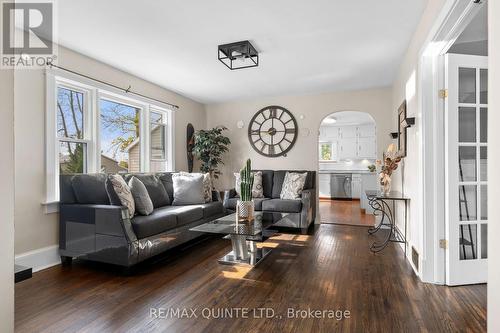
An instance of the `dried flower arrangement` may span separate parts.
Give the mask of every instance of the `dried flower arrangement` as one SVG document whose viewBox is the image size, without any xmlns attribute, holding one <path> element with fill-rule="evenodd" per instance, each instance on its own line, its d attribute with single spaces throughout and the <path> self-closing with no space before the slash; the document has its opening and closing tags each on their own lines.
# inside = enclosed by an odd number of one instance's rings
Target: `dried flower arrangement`
<svg viewBox="0 0 500 333">
<path fill-rule="evenodd" d="M 379 160 L 376 161 L 377 166 L 381 166 L 381 170 L 379 176 L 379 180 L 381 187 L 381 192 L 384 194 L 389 194 L 391 187 L 391 178 L 392 174 L 397 168 L 402 159 L 400 152 L 398 152 L 395 144 L 389 144 L 387 151 L 383 155 L 383 161 Z"/>
</svg>

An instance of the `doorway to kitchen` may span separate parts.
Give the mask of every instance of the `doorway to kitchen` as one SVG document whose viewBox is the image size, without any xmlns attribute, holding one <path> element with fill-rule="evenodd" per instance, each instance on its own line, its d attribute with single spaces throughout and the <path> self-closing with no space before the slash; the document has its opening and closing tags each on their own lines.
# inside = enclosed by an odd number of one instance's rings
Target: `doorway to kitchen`
<svg viewBox="0 0 500 333">
<path fill-rule="evenodd" d="M 365 194 L 365 190 L 377 190 L 376 172 L 369 170 L 374 170 L 377 153 L 376 123 L 369 113 L 354 111 L 342 111 L 330 114 L 322 120 L 320 127 L 318 141 L 319 175 L 319 210 L 321 223 L 369 226 L 373 225 L 375 221 L 373 211 L 369 205 Z"/>
</svg>

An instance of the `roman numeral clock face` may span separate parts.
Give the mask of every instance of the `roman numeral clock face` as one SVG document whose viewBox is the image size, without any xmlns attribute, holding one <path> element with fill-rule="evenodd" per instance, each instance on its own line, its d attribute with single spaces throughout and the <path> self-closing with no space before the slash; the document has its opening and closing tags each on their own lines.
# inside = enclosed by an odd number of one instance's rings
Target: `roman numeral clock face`
<svg viewBox="0 0 500 333">
<path fill-rule="evenodd" d="M 269 157 L 273 157 L 286 156 L 287 152 L 293 147 L 297 138 L 298 129 L 296 120 L 290 112 L 284 108 L 279 106 L 269 106 L 262 109 L 256 113 L 250 122 L 248 129 L 248 137 L 253 148 L 262 155 Z"/>
</svg>

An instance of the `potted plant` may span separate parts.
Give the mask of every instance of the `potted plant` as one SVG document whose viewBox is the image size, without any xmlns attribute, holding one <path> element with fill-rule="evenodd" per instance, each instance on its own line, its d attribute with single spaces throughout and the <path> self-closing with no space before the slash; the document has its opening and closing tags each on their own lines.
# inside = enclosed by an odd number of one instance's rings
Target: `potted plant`
<svg viewBox="0 0 500 333">
<path fill-rule="evenodd" d="M 220 170 L 218 168 L 219 165 L 224 164 L 222 158 L 224 154 L 229 150 L 229 146 L 231 143 L 229 138 L 223 135 L 223 132 L 228 129 L 223 126 L 218 126 L 208 130 L 200 130 L 195 133 L 194 138 L 193 154 L 199 159 L 201 163 L 200 170 L 205 173 L 209 173 L 211 181 L 214 179 L 218 179 L 221 174 Z"/>
<path fill-rule="evenodd" d="M 254 203 L 252 199 L 252 191 L 254 179 L 254 176 L 251 172 L 251 160 L 247 159 L 245 167 L 241 168 L 240 175 L 240 200 L 237 201 L 236 212 L 238 222 L 239 221 L 249 222 L 253 220 L 254 214 Z"/>
</svg>

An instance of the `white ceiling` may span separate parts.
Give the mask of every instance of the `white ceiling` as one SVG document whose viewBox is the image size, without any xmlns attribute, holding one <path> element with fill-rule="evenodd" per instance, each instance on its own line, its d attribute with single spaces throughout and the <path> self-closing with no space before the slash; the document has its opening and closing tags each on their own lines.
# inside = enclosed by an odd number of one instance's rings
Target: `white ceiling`
<svg viewBox="0 0 500 333">
<path fill-rule="evenodd" d="M 258 0 L 236 1 L 216 0 L 204 1 L 182 0 L 155 1 L 151 0 L 64 0 L 58 2 L 58 32 L 60 44 L 162 86 L 204 103 L 213 103 L 254 97 L 371 88 L 391 85 L 427 0 L 359 0 L 355 1 L 325 0 Z M 217 60 L 217 45 L 249 39 L 260 52 L 260 65 L 256 68 L 231 71 Z"/>
</svg>

